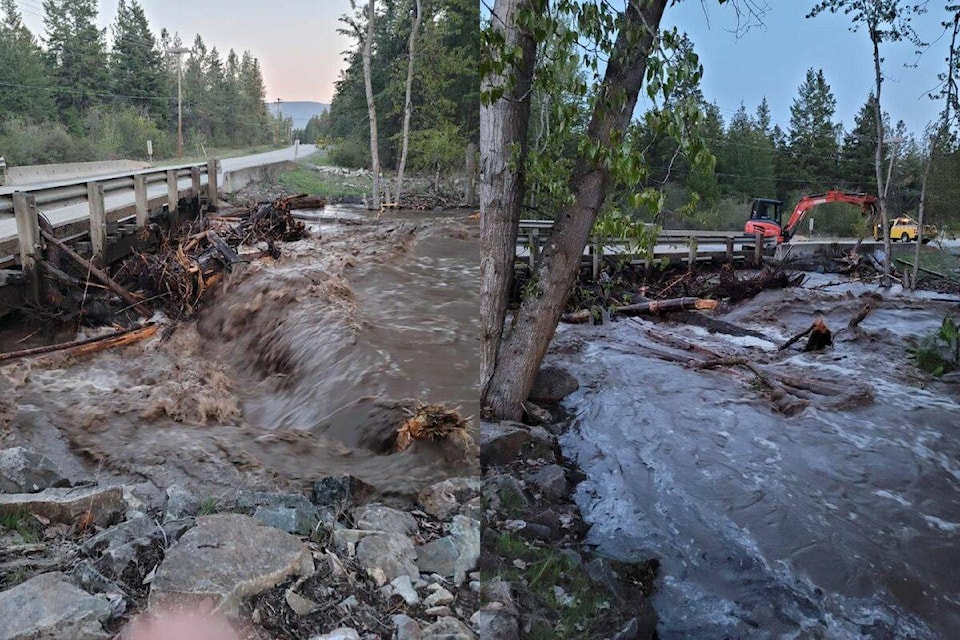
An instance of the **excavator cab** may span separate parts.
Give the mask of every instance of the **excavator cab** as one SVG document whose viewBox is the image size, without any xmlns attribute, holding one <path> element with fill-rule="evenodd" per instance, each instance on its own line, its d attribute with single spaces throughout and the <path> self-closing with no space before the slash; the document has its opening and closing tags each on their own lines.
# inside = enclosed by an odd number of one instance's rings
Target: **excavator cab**
<svg viewBox="0 0 960 640">
<path fill-rule="evenodd" d="M 782 222 L 782 210 L 783 202 L 778 200 L 763 198 L 755 198 L 752 203 L 750 217 L 745 226 L 745 233 L 749 235 L 755 235 L 759 230 L 765 238 L 772 237 L 781 238 Z"/>
</svg>

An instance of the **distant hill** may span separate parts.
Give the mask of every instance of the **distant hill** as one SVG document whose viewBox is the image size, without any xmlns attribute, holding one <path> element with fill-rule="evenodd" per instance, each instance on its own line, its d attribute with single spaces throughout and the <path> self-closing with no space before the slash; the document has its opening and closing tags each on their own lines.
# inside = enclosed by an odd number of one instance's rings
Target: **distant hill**
<svg viewBox="0 0 960 640">
<path fill-rule="evenodd" d="M 311 117 L 321 114 L 329 110 L 330 105 L 328 104 L 310 101 L 291 101 L 289 102 L 281 102 L 280 109 L 284 117 L 293 119 L 292 128 L 304 128 Z M 268 108 L 271 115 L 277 116 L 277 103 L 275 102 L 267 102 Z"/>
</svg>

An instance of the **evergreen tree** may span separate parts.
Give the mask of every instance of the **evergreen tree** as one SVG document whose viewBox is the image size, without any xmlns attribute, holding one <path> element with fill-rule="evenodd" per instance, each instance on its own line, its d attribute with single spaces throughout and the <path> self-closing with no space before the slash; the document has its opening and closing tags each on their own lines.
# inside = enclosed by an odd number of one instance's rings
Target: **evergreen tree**
<svg viewBox="0 0 960 640">
<path fill-rule="evenodd" d="M 723 173 L 727 174 L 726 191 L 744 197 L 767 197 L 774 192 L 774 149 L 771 141 L 758 124 L 750 118 L 743 103 L 730 121 L 722 149 L 723 165 Z"/>
<path fill-rule="evenodd" d="M 53 94 L 49 90 L 50 78 L 43 58 L 43 54 L 33 35 L 23 23 L 14 0 L 0 0 L 3 15 L 0 24 L 0 65 L 0 117 L 17 117 L 38 123 L 54 116 L 56 108 Z"/>
<path fill-rule="evenodd" d="M 164 81 L 162 57 L 141 6 L 136 0 L 120 0 L 116 19 L 112 27 L 113 41 L 110 59 L 110 71 L 113 93 L 123 96 L 133 96 L 143 99 L 119 98 L 138 107 L 142 113 L 167 117 L 168 111 L 164 102 L 157 99 L 166 96 L 167 85 Z"/>
<path fill-rule="evenodd" d="M 842 176 L 849 189 L 875 194 L 877 190 L 874 160 L 876 145 L 876 122 L 874 100 L 872 92 L 855 117 L 853 129 L 844 136 L 841 160 Z"/>
<path fill-rule="evenodd" d="M 833 122 L 837 102 L 826 81 L 822 70 L 809 69 L 792 105 L 788 137 L 788 145 L 798 179 L 805 180 L 818 187 L 832 186 L 835 182 L 838 165 L 838 139 L 841 127 Z"/>
<path fill-rule="evenodd" d="M 46 30 L 47 53 L 57 91 L 57 100 L 61 118 L 72 131 L 80 132 L 80 118 L 89 107 L 103 101 L 103 97 L 110 89 L 106 63 L 107 58 L 104 30 L 96 26 L 97 0 L 44 0 L 44 22 Z"/>
</svg>

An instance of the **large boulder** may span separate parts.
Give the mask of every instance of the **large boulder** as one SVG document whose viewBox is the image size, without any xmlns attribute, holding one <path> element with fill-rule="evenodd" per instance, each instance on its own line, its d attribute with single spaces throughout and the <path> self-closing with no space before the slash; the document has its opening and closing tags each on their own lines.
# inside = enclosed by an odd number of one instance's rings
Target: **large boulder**
<svg viewBox="0 0 960 640">
<path fill-rule="evenodd" d="M 416 534 L 418 530 L 417 522 L 413 516 L 405 512 L 378 504 L 373 504 L 359 507 L 353 511 L 354 520 L 358 529 L 378 531 L 408 536 Z"/>
<path fill-rule="evenodd" d="M 14 447 L 0 451 L 0 493 L 29 493 L 36 492 L 53 487 L 65 487 L 70 486 L 70 482 L 53 462 L 47 457 L 22 447 Z"/>
<path fill-rule="evenodd" d="M 416 552 L 412 540 L 406 536 L 394 533 L 378 533 L 361 538 L 356 549 L 356 557 L 358 562 L 376 582 L 380 587 L 402 575 L 406 575 L 415 580 L 419 578 L 419 573 L 416 561 Z"/>
<path fill-rule="evenodd" d="M 0 515 L 25 511 L 56 522 L 72 524 L 82 519 L 106 526 L 117 519 L 126 509 L 122 489 L 118 487 L 83 487 L 81 488 L 50 488 L 36 493 L 14 494 L 0 494 Z"/>
<path fill-rule="evenodd" d="M 54 572 L 40 575 L 29 580 L 0 594 L 0 640 L 106 640 L 112 636 L 104 630 L 102 624 L 111 616 L 111 606 L 105 597 L 91 595 L 65 580 L 63 574 Z"/>
<path fill-rule="evenodd" d="M 491 466 L 508 464 L 518 458 L 523 446 L 532 439 L 528 430 L 521 425 L 517 425 L 513 423 L 488 422 L 484 421 L 481 425 L 480 452 L 480 461 L 483 466 Z"/>
<path fill-rule="evenodd" d="M 377 492 L 375 488 L 352 476 L 345 475 L 341 476 L 333 476 L 319 479 L 313 483 L 311 500 L 316 506 L 342 508 L 362 503 Z"/>
<path fill-rule="evenodd" d="M 270 527 L 251 517 L 235 514 L 217 514 L 198 518 L 196 526 L 185 533 L 178 543 L 170 548 L 155 575 L 149 597 L 150 605 L 194 604 L 234 615 L 242 599 L 271 588 L 293 575 L 308 576 L 313 574 L 314 568 L 311 552 L 297 537 Z"/>
<path fill-rule="evenodd" d="M 543 467 L 528 476 L 528 480 L 534 487 L 548 499 L 553 500 L 557 500 L 566 496 L 569 490 L 565 469 L 555 464 L 551 464 Z"/>
<path fill-rule="evenodd" d="M 579 383 L 571 374 L 562 368 L 548 366 L 539 370 L 535 379 L 533 387 L 529 395 L 529 399 L 535 402 L 548 403 L 556 403 L 579 389 Z"/>
</svg>

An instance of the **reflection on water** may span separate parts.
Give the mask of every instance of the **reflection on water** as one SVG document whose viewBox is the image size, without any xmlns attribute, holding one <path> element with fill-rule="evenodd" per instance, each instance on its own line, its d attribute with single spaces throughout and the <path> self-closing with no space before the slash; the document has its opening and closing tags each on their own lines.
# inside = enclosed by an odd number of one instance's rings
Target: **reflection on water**
<svg viewBox="0 0 960 640">
<path fill-rule="evenodd" d="M 872 303 L 879 309 L 862 323 L 863 332 L 841 332 L 835 348 L 821 354 L 776 355 L 775 343 L 810 324 L 814 312 L 824 313 L 828 326 L 842 327 L 863 302 L 844 293 L 768 292 L 726 314 L 724 318 L 771 335 L 772 343 L 731 338 L 693 327 L 626 321 L 598 328 L 566 328 L 555 343 L 565 355 L 556 358 L 580 380 L 582 389 L 566 401 L 576 418 L 563 443 L 566 454 L 579 462 L 589 478 L 578 487 L 577 500 L 592 527 L 589 540 L 611 555 L 633 558 L 654 554 L 662 558 L 664 579 L 657 600 L 663 638 L 953 638 L 960 626 L 960 391 L 936 382 L 923 388 L 911 377 L 903 336 L 925 334 L 958 305 L 896 298 Z M 848 389 L 871 388 L 876 400 L 837 410 L 814 396 L 810 406 L 790 418 L 774 412 L 752 384 L 752 377 L 724 371 L 700 372 L 661 360 L 640 346 L 651 343 L 650 332 L 664 332 L 721 353 L 744 353 L 757 361 L 772 361 L 771 370 Z"/>
</svg>

